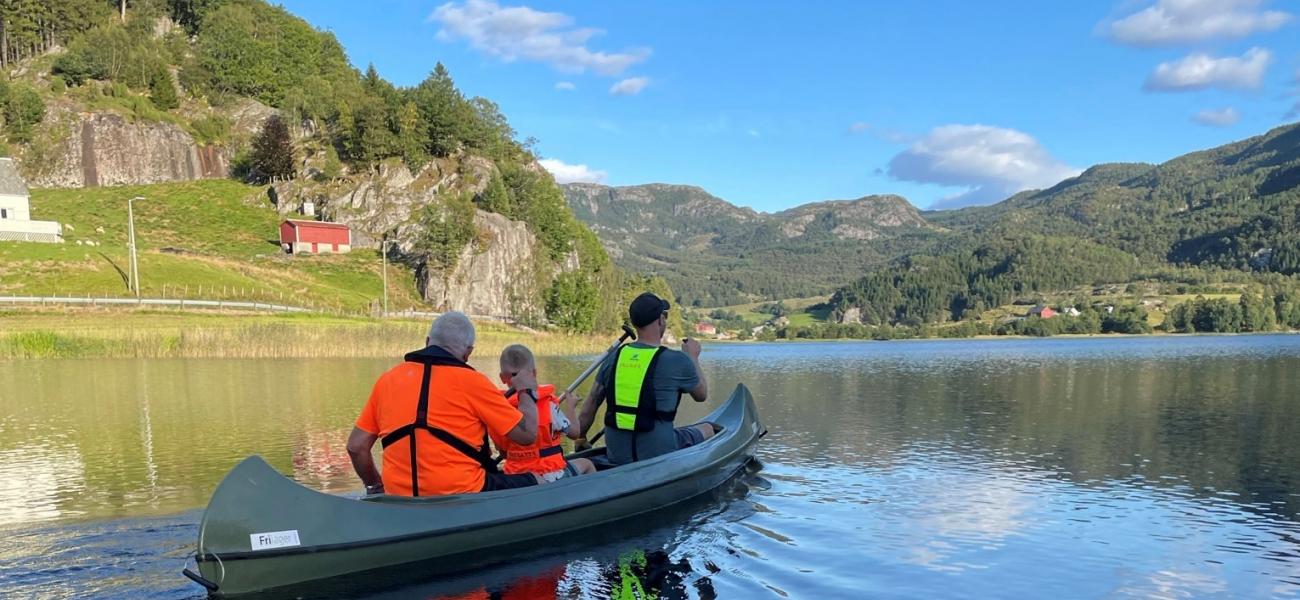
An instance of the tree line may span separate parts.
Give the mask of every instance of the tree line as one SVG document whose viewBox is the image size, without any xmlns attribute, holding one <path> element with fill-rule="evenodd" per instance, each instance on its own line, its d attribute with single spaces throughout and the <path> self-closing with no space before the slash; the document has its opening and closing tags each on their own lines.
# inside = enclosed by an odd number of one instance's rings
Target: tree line
<svg viewBox="0 0 1300 600">
<path fill-rule="evenodd" d="M 1292 289 L 1286 290 L 1271 288 L 1260 294 L 1245 291 L 1236 302 L 1223 298 L 1206 298 L 1202 296 L 1175 306 L 1170 312 L 1165 323 L 1167 331 L 1183 333 L 1207 332 L 1215 333 L 1267 332 L 1282 329 L 1300 329 L 1300 292 Z"/>
</svg>

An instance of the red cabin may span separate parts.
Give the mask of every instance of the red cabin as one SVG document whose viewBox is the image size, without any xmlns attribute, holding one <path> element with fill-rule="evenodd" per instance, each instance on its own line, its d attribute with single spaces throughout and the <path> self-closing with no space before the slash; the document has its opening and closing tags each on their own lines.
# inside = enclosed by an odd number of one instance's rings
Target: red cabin
<svg viewBox="0 0 1300 600">
<path fill-rule="evenodd" d="M 1035 316 L 1044 319 L 1052 318 L 1059 313 L 1051 308 L 1043 305 L 1039 305 L 1029 311 L 1028 316 Z"/>
<path fill-rule="evenodd" d="M 296 254 L 347 253 L 351 248 L 351 236 L 349 226 L 339 223 L 296 220 L 290 219 L 284 221 L 280 226 L 280 244 L 287 253 Z"/>
</svg>

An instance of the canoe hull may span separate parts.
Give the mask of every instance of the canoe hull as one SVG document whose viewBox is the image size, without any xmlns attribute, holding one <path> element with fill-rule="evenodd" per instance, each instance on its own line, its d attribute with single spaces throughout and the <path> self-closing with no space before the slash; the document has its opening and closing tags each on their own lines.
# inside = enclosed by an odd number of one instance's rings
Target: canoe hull
<svg viewBox="0 0 1300 600">
<path fill-rule="evenodd" d="M 314 492 L 284 478 L 255 456 L 238 465 L 217 489 L 200 525 L 199 568 L 202 576 L 219 585 L 213 596 L 231 596 L 276 589 L 288 591 L 301 585 L 418 562 L 421 574 L 447 573 L 510 559 L 522 548 L 536 547 L 531 541 L 599 527 L 678 504 L 714 490 L 746 466 L 762 431 L 750 392 L 740 385 L 728 401 L 706 419 L 723 425 L 724 431 L 705 444 L 646 461 L 578 478 L 522 490 L 420 499 L 387 498 L 376 501 L 361 501 Z M 292 530 L 300 544 L 252 551 L 250 536 Z"/>
</svg>

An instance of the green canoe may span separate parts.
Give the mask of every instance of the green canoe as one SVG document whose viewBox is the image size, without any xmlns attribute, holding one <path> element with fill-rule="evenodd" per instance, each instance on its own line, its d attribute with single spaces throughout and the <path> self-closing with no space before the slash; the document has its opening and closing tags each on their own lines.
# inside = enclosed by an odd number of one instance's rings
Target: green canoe
<svg viewBox="0 0 1300 600">
<path fill-rule="evenodd" d="M 750 392 L 741 384 L 724 404 L 704 419 L 722 427 L 719 434 L 704 443 L 652 459 L 542 486 L 477 494 L 416 498 L 381 496 L 362 499 L 327 494 L 308 489 L 279 474 L 259 457 L 249 457 L 236 466 L 216 488 L 200 523 L 196 557 L 199 574 L 185 573 L 208 588 L 212 596 L 233 596 L 262 591 L 290 592 L 326 581 L 341 581 L 366 572 L 362 579 L 375 582 L 378 573 L 406 570 L 409 563 L 436 564 L 442 572 L 471 567 L 512 558 L 515 551 L 542 545 L 522 543 L 607 524 L 660 509 L 705 494 L 721 485 L 750 463 L 758 439 L 765 433 Z M 583 457 L 604 452 L 601 448 L 578 454 Z"/>
</svg>

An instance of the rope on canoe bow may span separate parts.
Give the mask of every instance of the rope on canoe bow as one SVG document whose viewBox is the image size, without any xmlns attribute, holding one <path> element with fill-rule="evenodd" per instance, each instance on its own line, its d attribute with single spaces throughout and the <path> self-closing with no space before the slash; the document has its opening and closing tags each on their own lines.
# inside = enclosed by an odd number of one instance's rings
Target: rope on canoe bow
<svg viewBox="0 0 1300 600">
<path fill-rule="evenodd" d="M 198 569 L 197 551 L 186 560 L 185 565 L 182 570 L 182 575 L 198 584 L 202 586 L 210 592 L 214 592 L 218 590 L 225 577 L 225 573 L 224 563 L 216 553 L 209 553 L 209 556 L 215 558 L 220 569 L 220 575 L 217 582 L 215 583 L 205 578 L 195 571 L 191 571 L 188 567 L 189 559 L 195 560 L 195 568 Z"/>
</svg>

